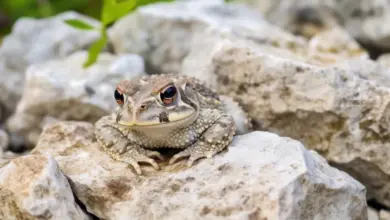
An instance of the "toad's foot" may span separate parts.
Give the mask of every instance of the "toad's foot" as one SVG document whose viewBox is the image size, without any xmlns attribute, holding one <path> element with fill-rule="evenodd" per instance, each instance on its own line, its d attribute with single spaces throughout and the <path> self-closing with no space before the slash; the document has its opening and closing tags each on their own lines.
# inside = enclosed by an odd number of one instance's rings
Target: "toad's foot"
<svg viewBox="0 0 390 220">
<path fill-rule="evenodd" d="M 199 159 L 204 157 L 211 158 L 216 154 L 222 151 L 230 144 L 235 133 L 235 126 L 233 118 L 229 115 L 222 115 L 202 136 L 197 142 L 179 153 L 173 156 L 169 162 L 169 164 L 174 164 L 179 158 L 186 157 L 190 157 L 187 163 L 187 167 L 192 167 L 195 161 Z"/>
<path fill-rule="evenodd" d="M 124 162 L 130 165 L 134 168 L 138 175 L 142 175 L 141 169 L 139 163 L 142 162 L 147 163 L 153 166 L 156 170 L 160 169 L 158 165 L 152 157 L 156 157 L 160 159 L 160 160 L 164 160 L 162 156 L 159 152 L 147 150 L 137 145 L 133 145 L 129 144 L 131 145 L 127 145 L 127 150 L 123 153 L 119 153 L 109 152 L 110 156 L 114 158 L 115 160 L 119 161 Z"/>
<path fill-rule="evenodd" d="M 95 132 L 97 140 L 100 144 L 105 152 L 106 152 L 115 160 L 127 163 L 133 166 L 138 175 L 142 173 L 138 163 L 141 162 L 149 163 L 158 171 L 159 167 L 155 161 L 151 157 L 156 157 L 162 160 L 163 158 L 159 152 L 147 150 L 136 144 L 131 142 L 116 128 L 112 126 L 107 122 L 110 118 L 109 116 L 101 118 L 97 123 L 96 121 Z"/>
</svg>

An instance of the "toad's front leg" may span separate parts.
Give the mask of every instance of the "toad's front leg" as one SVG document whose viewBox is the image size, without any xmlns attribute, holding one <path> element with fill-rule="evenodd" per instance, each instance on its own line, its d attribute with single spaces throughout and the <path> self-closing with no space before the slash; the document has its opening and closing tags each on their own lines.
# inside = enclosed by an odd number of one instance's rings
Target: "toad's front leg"
<svg viewBox="0 0 390 220">
<path fill-rule="evenodd" d="M 111 116 L 105 116 L 95 123 L 95 134 L 98 141 L 104 150 L 106 152 L 114 159 L 118 161 L 124 162 L 133 166 L 138 175 L 142 173 L 138 162 L 145 162 L 151 164 L 157 171 L 159 168 L 158 164 L 150 157 L 158 157 L 159 159 L 163 159 L 160 153 L 156 151 L 147 150 L 136 144 L 132 142 L 128 139 L 116 128 L 110 125 Z"/>
<path fill-rule="evenodd" d="M 180 158 L 189 156 L 189 159 L 187 165 L 190 168 L 196 160 L 206 157 L 209 158 L 222 151 L 230 144 L 235 133 L 235 125 L 232 116 L 228 115 L 222 115 L 213 125 L 204 132 L 198 141 L 184 150 L 180 152 L 173 156 L 169 162 L 169 164 L 172 164 Z"/>
</svg>

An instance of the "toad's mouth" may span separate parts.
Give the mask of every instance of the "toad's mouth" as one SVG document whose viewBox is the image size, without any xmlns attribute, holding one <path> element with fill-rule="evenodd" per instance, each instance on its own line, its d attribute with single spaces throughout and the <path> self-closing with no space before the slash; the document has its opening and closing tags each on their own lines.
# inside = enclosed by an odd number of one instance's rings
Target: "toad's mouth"
<svg viewBox="0 0 390 220">
<path fill-rule="evenodd" d="M 128 121 L 119 120 L 116 122 L 120 125 L 133 128 L 157 128 L 173 126 L 181 124 L 188 124 L 186 123 L 187 121 L 189 125 L 190 124 L 197 118 L 198 114 L 198 112 L 192 112 L 188 114 L 178 114 L 172 113 L 168 115 L 166 114 L 160 114 L 159 116 L 152 120 L 140 120 L 134 119 L 136 120 Z"/>
</svg>

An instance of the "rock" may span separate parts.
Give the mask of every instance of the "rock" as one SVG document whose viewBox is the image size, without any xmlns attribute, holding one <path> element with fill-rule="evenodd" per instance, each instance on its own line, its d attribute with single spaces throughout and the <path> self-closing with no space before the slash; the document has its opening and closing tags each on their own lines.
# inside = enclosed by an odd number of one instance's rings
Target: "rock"
<svg viewBox="0 0 390 220">
<path fill-rule="evenodd" d="M 367 211 L 368 215 L 368 220 L 380 220 L 379 218 L 379 214 L 378 211 L 373 208 L 369 207 L 368 208 L 368 213 Z"/>
<path fill-rule="evenodd" d="M 35 155 L 20 157 L 13 160 L 5 166 L 0 169 L 0 219 L 22 219 L 35 220 L 42 219 L 53 220 L 57 219 L 70 220 L 76 219 L 85 220 L 91 219 L 81 209 L 76 203 L 75 199 L 68 181 L 61 172 L 56 161 L 51 156 Z"/>
<path fill-rule="evenodd" d="M 299 0 L 291 1 L 286 1 L 280 0 L 276 1 L 260 0 L 239 0 L 239 2 L 247 5 L 262 13 L 271 23 L 283 28 L 285 30 L 310 38 L 319 33 L 328 29 L 340 26 L 340 18 L 336 12 L 336 15 L 333 9 L 329 7 L 329 1 L 316 2 L 312 1 L 303 1 Z M 320 4 L 322 8 L 319 8 Z"/>
<path fill-rule="evenodd" d="M 53 60 L 43 63 L 30 66 L 26 73 L 26 80 L 23 95 L 14 114 L 7 120 L 7 129 L 12 133 L 18 134 L 25 139 L 27 148 L 31 148 L 35 145 L 43 127 L 48 124 L 61 120 L 74 120 L 94 122 L 102 116 L 114 111 L 117 105 L 113 96 L 116 85 L 121 79 L 127 79 L 144 74 L 144 68 L 143 59 L 137 55 L 129 54 L 123 54 L 119 56 L 104 53 L 100 54 L 98 61 L 91 67 L 85 69 L 81 66 L 87 56 L 87 52 L 81 51 L 75 53 L 64 59 Z"/>
<path fill-rule="evenodd" d="M 205 28 L 214 27 L 220 32 L 228 31 L 233 32 L 242 38 L 251 39 L 260 44 L 278 45 L 278 47 L 297 50 L 307 43 L 303 38 L 296 37 L 265 21 L 261 15 L 250 9 L 244 6 L 225 4 L 221 1 L 180 1 L 172 3 L 157 3 L 141 7 L 135 12 L 126 16 L 115 23 L 109 30 L 109 38 L 116 53 L 134 53 L 142 55 L 145 60 L 150 73 L 171 72 L 176 72 L 180 71 L 182 61 L 189 51 L 189 43 L 194 35 L 203 32 Z"/>
<path fill-rule="evenodd" d="M 347 70 L 358 76 L 360 78 L 371 81 L 381 86 L 388 87 L 390 87 L 390 70 L 387 66 L 382 63 L 379 63 L 372 60 L 350 59 L 333 65 L 333 67 L 340 68 Z"/>
<path fill-rule="evenodd" d="M 279 26 L 286 30 L 304 33 L 306 29 L 325 29 L 329 27 L 333 27 L 338 25 L 342 26 L 355 38 L 367 44 L 383 49 L 390 50 L 390 43 L 388 40 L 390 36 L 390 27 L 387 25 L 390 20 L 390 2 L 382 0 L 378 1 L 364 0 L 359 1 L 353 0 L 338 1 L 330 0 L 318 1 L 296 0 L 292 1 L 276 0 L 239 0 L 248 4 L 252 7 L 262 12 L 270 22 Z"/>
<path fill-rule="evenodd" d="M 8 150 L 12 150 L 10 151 L 17 153 L 24 152 L 26 149 L 25 144 L 26 146 L 26 141 L 24 137 L 16 133 L 10 133 L 9 138 L 9 145 Z"/>
<path fill-rule="evenodd" d="M 3 117 L 3 113 L 4 115 L 1 105 L 0 108 L 0 123 L 2 123 L 5 119 L 5 117 Z M 0 43 L 1 43 L 1 42 L 0 41 Z"/>
<path fill-rule="evenodd" d="M 339 62 L 343 60 L 347 60 L 351 58 L 357 59 L 361 59 L 365 60 L 369 59 L 369 55 L 345 30 L 338 27 L 334 27 L 324 31 L 320 32 L 312 37 L 309 42 L 307 56 L 313 59 L 318 60 L 320 64 L 331 64 Z"/>
<path fill-rule="evenodd" d="M 24 74 L 27 67 L 32 64 L 41 63 L 53 59 L 63 58 L 76 51 L 85 49 L 99 38 L 99 33 L 94 31 L 85 31 L 76 29 L 64 23 L 64 19 L 80 19 L 94 26 L 99 26 L 98 21 L 75 12 L 65 12 L 52 17 L 43 19 L 23 18 L 17 20 L 12 29 L 11 34 L 5 37 L 0 47 L 0 108 L 2 107 L 4 111 L 2 115 L 3 120 L 11 114 L 15 108 L 21 96 L 24 82 Z"/>
<path fill-rule="evenodd" d="M 239 104 L 230 97 L 221 95 L 220 98 L 222 102 L 227 113 L 231 115 L 233 118 L 236 128 L 235 135 L 240 135 L 248 133 L 252 131 L 252 125 L 250 119 L 247 114 Z"/>
<path fill-rule="evenodd" d="M 9 146 L 9 142 L 10 142 L 8 134 L 3 130 L 0 127 L 0 168 L 2 167 L 4 163 L 8 162 L 10 160 L 7 158 L 6 151 L 8 150 Z"/>
<path fill-rule="evenodd" d="M 307 45 L 299 50 L 288 50 L 285 48 L 274 45 L 266 45 L 243 39 L 233 32 L 226 31 L 222 33 L 215 28 L 207 28 L 205 31 L 195 35 L 191 45 L 189 54 L 184 58 L 180 73 L 199 78 L 206 82 L 212 87 L 217 86 L 215 76 L 213 73 L 215 67 L 212 62 L 215 55 L 221 48 L 227 45 L 234 45 L 241 48 L 251 48 L 262 53 L 284 58 L 292 61 L 316 65 L 317 66 L 344 65 L 349 62 L 356 62 L 359 66 L 363 66 L 361 60 L 368 61 L 368 56 L 366 52 L 359 47 L 356 42 L 341 29 L 333 29 L 320 33 L 306 44 Z"/>
<path fill-rule="evenodd" d="M 0 129 L 0 152 L 4 152 L 6 149 L 7 151 L 7 149 L 9 145 L 9 139 L 8 135 L 4 130 Z"/>
<path fill-rule="evenodd" d="M 107 219 L 193 219 L 197 218 L 214 219 L 354 219 L 367 219 L 366 191 L 365 187 L 345 173 L 329 166 L 324 158 L 315 152 L 306 150 L 300 142 L 271 133 L 258 131 L 235 137 L 229 150 L 217 155 L 211 159 L 201 160 L 191 168 L 185 168 L 186 159 L 170 166 L 164 161 L 160 162 L 161 170 L 157 171 L 148 166 L 142 166 L 144 175 L 138 176 L 130 166 L 114 160 L 100 149 L 94 138 L 93 124 L 84 122 L 58 122 L 45 128 L 32 155 L 49 154 L 55 157 L 64 173 L 71 179 L 75 195 L 86 206 L 88 211 L 100 218 Z"/>
<path fill-rule="evenodd" d="M 385 54 L 380 55 L 377 60 L 377 62 L 383 65 L 384 65 L 389 68 L 390 66 L 390 55 L 389 53 L 385 53 Z"/>
<path fill-rule="evenodd" d="M 11 160 L 17 157 L 24 155 L 25 154 L 29 152 L 17 153 L 10 151 L 11 145 L 10 147 L 12 140 L 12 136 L 10 137 L 8 133 L 3 130 L 0 125 L 0 168 L 6 164 Z"/>
<path fill-rule="evenodd" d="M 367 52 L 362 49 L 344 30 L 337 28 L 331 29 L 320 33 L 314 37 L 298 50 L 290 49 L 276 45 L 268 45 L 262 44 L 240 37 L 235 33 L 231 31 L 220 32 L 217 28 L 211 27 L 202 32 L 195 34 L 190 45 L 190 51 L 182 62 L 181 73 L 199 78 L 211 85 L 209 86 L 216 87 L 216 81 L 212 72 L 214 67 L 211 61 L 220 48 L 228 44 L 237 45 L 241 45 L 238 47 L 247 47 L 263 53 L 294 61 L 301 62 L 318 66 L 324 66 L 337 65 L 341 66 L 349 62 L 356 62 L 357 66 L 365 68 L 362 64 L 370 62 Z M 379 73 L 373 73 L 374 77 Z M 361 62 L 362 59 L 366 62 Z"/>
<path fill-rule="evenodd" d="M 386 210 L 382 210 L 384 209 L 380 210 L 379 215 L 379 220 L 390 220 L 390 211 Z"/>
<path fill-rule="evenodd" d="M 21 153 L 17 153 L 7 150 L 9 151 L 0 152 L 0 168 L 1 168 L 6 165 L 12 160 L 19 157 L 26 155 L 30 154 L 29 153 L 28 151 Z"/>
<path fill-rule="evenodd" d="M 304 143 L 304 145 L 319 152 L 334 166 L 347 172 L 361 182 L 367 187 L 369 198 L 374 198 L 379 202 L 390 207 L 390 185 L 387 181 L 390 177 L 390 142 L 388 138 L 390 130 L 390 90 L 389 69 L 382 66 L 377 66 L 374 61 L 361 60 L 359 65 L 353 66 L 348 64 L 360 62 L 357 60 L 335 65 L 319 66 L 264 50 L 251 44 L 238 43 L 232 40 L 221 40 L 207 46 L 199 47 L 199 50 L 204 49 L 202 58 L 194 62 L 196 56 L 189 55 L 183 63 L 183 74 L 194 76 L 208 82 L 221 94 L 230 96 L 240 103 L 254 121 L 254 129 L 265 130 L 296 139 Z M 360 70 L 358 66 L 367 66 Z"/>
</svg>

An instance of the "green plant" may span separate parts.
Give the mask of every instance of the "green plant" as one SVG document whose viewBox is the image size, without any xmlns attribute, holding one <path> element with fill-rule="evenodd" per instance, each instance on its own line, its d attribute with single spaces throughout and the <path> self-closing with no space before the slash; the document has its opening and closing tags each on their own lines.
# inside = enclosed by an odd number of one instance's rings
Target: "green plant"
<svg viewBox="0 0 390 220">
<path fill-rule="evenodd" d="M 100 31 L 100 39 L 93 43 L 90 47 L 88 51 L 88 59 L 84 62 L 83 67 L 86 68 L 95 63 L 100 53 L 106 45 L 108 39 L 106 30 L 107 26 L 129 13 L 133 11 L 139 7 L 143 5 L 159 2 L 171 2 L 175 0 L 124 0 L 120 1 L 116 0 L 103 0 L 103 6 L 101 11 L 100 20 L 101 24 L 98 29 L 87 23 L 83 21 L 75 19 L 70 19 L 65 21 L 65 23 L 73 27 L 81 30 L 90 31 Z"/>
<path fill-rule="evenodd" d="M 103 0 L 0 0 L 0 38 L 7 35 L 12 31 L 12 27 L 17 20 L 23 17 L 35 18 L 40 19 L 49 17 L 64 12 L 72 10 L 91 17 L 98 19 L 100 18 L 101 10 L 103 4 Z"/>
</svg>

